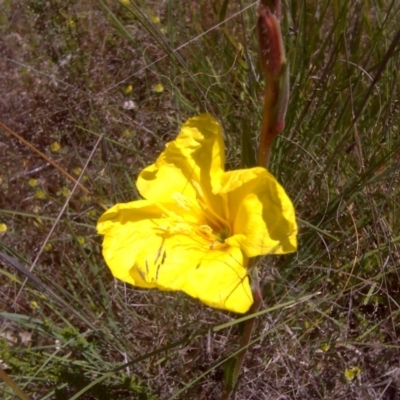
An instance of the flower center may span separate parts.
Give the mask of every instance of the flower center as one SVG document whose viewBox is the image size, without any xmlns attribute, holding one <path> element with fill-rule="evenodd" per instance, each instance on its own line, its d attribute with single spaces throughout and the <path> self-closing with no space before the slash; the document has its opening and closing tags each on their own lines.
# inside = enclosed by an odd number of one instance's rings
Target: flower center
<svg viewBox="0 0 400 400">
<path fill-rule="evenodd" d="M 210 249 L 226 247 L 225 241 L 231 234 L 227 221 L 223 218 L 215 213 L 213 209 L 205 204 L 203 200 L 200 197 L 195 203 L 180 193 L 175 193 L 173 197 L 176 203 L 191 214 L 195 216 L 201 225 L 196 225 L 195 232 L 210 243 Z"/>
<path fill-rule="evenodd" d="M 229 237 L 230 233 L 228 229 L 224 228 L 220 231 L 216 233 L 213 230 L 209 225 L 201 225 L 198 230 L 197 233 L 205 239 L 210 243 L 210 249 L 218 249 L 225 248 L 228 246 L 225 242 L 225 239 Z"/>
</svg>

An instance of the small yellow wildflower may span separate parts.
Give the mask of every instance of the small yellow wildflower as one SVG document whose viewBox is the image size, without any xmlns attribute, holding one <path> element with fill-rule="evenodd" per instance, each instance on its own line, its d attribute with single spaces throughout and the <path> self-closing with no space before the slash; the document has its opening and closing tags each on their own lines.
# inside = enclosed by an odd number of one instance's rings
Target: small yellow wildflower
<svg viewBox="0 0 400 400">
<path fill-rule="evenodd" d="M 131 131 L 127 129 L 123 132 L 123 136 L 126 137 L 131 137 L 132 135 L 132 131 Z"/>
<path fill-rule="evenodd" d="M 92 218 L 97 216 L 97 211 L 93 209 L 91 211 L 90 209 L 87 213 L 88 217 Z"/>
<path fill-rule="evenodd" d="M 6 232 L 8 228 L 6 224 L 4 223 L 0 223 L 0 233 L 4 233 Z"/>
<path fill-rule="evenodd" d="M 131 85 L 127 85 L 124 89 L 124 93 L 127 94 L 131 93 L 133 89 L 133 86 Z"/>
<path fill-rule="evenodd" d="M 345 379 L 350 382 L 351 381 L 352 381 L 360 375 L 362 371 L 361 370 L 359 367 L 352 367 L 347 369 L 346 369 L 344 373 Z"/>
<path fill-rule="evenodd" d="M 155 15 L 154 14 L 151 18 L 151 19 L 154 24 L 158 24 L 160 23 L 160 19 L 159 16 Z"/>
<path fill-rule="evenodd" d="M 28 183 L 31 187 L 36 187 L 38 184 L 38 180 L 33 178 L 29 180 Z"/>
<path fill-rule="evenodd" d="M 75 169 L 74 167 L 73 173 L 76 175 L 80 175 L 82 171 L 82 168 L 80 167 L 76 167 Z"/>
<path fill-rule="evenodd" d="M 50 252 L 51 251 L 53 247 L 51 243 L 47 242 L 45 246 L 44 245 L 44 249 L 46 252 Z"/>
<path fill-rule="evenodd" d="M 243 313 L 249 310 L 253 300 L 247 268 L 249 258 L 267 254 L 282 254 L 295 251 L 297 247 L 297 227 L 293 205 L 284 190 L 273 176 L 264 168 L 260 167 L 230 171 L 224 171 L 225 158 L 222 128 L 208 113 L 187 120 L 176 139 L 168 144 L 155 163 L 146 168 L 138 175 L 137 188 L 144 200 L 117 204 L 102 215 L 97 226 L 98 232 L 104 236 L 103 255 L 114 276 L 122 281 L 144 288 L 157 288 L 161 290 L 182 291 L 212 307 Z"/>
<path fill-rule="evenodd" d="M 42 199 L 46 198 L 46 193 L 41 189 L 37 189 L 35 193 L 35 197 L 38 199 Z"/>
<path fill-rule="evenodd" d="M 60 143 L 56 141 L 57 142 L 53 142 L 50 147 L 52 152 L 56 153 L 57 151 L 58 153 L 61 148 Z"/>
<path fill-rule="evenodd" d="M 66 187 L 65 187 L 61 189 L 59 193 L 63 196 L 66 197 L 70 194 L 70 189 Z"/>
<path fill-rule="evenodd" d="M 325 351 L 323 352 L 327 352 L 330 348 L 330 344 L 328 343 L 324 343 L 320 345 L 320 350 Z"/>
<path fill-rule="evenodd" d="M 81 245 L 85 244 L 86 240 L 85 237 L 81 236 L 78 236 L 77 239 L 78 243 Z"/>
<path fill-rule="evenodd" d="M 120 0 L 121 3 L 125 5 L 126 5 L 130 4 L 130 0 Z"/>
<path fill-rule="evenodd" d="M 30 304 L 30 308 L 33 309 L 33 310 L 38 308 L 38 305 L 36 301 L 31 301 Z"/>
<path fill-rule="evenodd" d="M 75 20 L 73 18 L 69 17 L 67 21 L 67 24 L 72 28 L 74 28 L 76 24 Z"/>
<path fill-rule="evenodd" d="M 164 90 L 164 88 L 162 84 L 160 83 L 159 83 L 153 86 L 153 88 L 154 92 L 158 93 L 162 93 Z"/>
<path fill-rule="evenodd" d="M 86 195 L 82 195 L 80 198 L 80 202 L 84 203 L 88 203 L 91 199 L 90 196 L 89 196 L 85 194 Z"/>
</svg>

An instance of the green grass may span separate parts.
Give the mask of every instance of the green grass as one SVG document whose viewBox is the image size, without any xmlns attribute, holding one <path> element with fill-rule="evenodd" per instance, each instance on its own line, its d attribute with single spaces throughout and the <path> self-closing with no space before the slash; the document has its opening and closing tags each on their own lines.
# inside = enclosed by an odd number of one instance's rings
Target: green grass
<svg viewBox="0 0 400 400">
<path fill-rule="evenodd" d="M 222 362 L 237 351 L 238 326 L 236 316 L 208 308 L 182 294 L 139 290 L 115 281 L 101 258 L 101 240 L 94 227 L 105 206 L 138 198 L 134 180 L 143 167 L 153 162 L 167 141 L 173 139 L 185 118 L 206 110 L 216 116 L 225 128 L 228 168 L 241 166 L 241 133 L 253 135 L 260 130 L 263 88 L 255 34 L 256 3 L 227 1 L 172 2 L 132 1 L 126 5 L 113 1 L 28 1 L 1 2 L 0 9 L 0 120 L 62 168 L 56 168 L 6 130 L 0 127 L 0 219 L 9 229 L 0 235 L 0 251 L 13 259 L 0 261 L 0 366 L 31 399 L 218 399 L 223 385 Z M 396 0 L 367 1 L 285 1 L 283 29 L 290 66 L 291 94 L 285 130 L 275 142 L 270 167 L 295 202 L 300 228 L 298 253 L 283 257 L 265 257 L 261 270 L 265 306 L 258 322 L 239 383 L 237 399 L 350 399 L 396 399 L 400 391 L 398 372 L 400 300 L 400 224 L 399 47 L 396 43 L 400 5 Z M 9 385 L 0 381 L 0 398 L 16 399 Z M 362 371 L 352 381 L 346 379 L 345 373 L 355 366 Z M 65 172 L 77 179 L 82 170 L 81 183 L 88 191 L 75 187 Z M 126 101 L 134 101 L 134 110 L 123 109 Z M 161 82 L 165 90 L 158 94 L 153 87 Z M 62 146 L 57 153 L 50 149 L 55 141 Z"/>
</svg>

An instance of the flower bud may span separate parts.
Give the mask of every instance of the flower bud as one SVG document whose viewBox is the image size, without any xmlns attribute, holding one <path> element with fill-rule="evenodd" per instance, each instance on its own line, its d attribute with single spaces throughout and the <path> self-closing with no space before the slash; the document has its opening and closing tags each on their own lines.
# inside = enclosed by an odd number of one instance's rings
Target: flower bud
<svg viewBox="0 0 400 400">
<path fill-rule="evenodd" d="M 260 138 L 259 153 L 259 165 L 267 168 L 272 141 L 284 129 L 284 122 L 289 96 L 289 72 L 282 37 L 279 21 L 277 16 L 280 16 L 280 1 L 269 0 L 263 3 L 273 3 L 275 13 L 273 13 L 269 7 L 263 4 L 259 5 L 258 14 L 257 26 L 261 63 L 265 79 L 264 105 L 262 127 Z"/>
</svg>

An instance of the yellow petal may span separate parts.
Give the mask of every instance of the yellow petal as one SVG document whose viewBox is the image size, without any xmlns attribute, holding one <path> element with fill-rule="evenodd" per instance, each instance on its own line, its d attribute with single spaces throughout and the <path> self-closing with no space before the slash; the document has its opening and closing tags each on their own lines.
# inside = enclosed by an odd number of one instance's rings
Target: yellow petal
<svg viewBox="0 0 400 400">
<path fill-rule="evenodd" d="M 147 280 L 154 281 L 158 288 L 166 290 L 182 291 L 212 307 L 242 313 L 247 312 L 253 302 L 247 271 L 244 265 L 247 261 L 240 250 L 234 247 L 227 247 L 220 249 L 210 249 L 210 244 L 199 236 L 179 234 L 167 236 L 158 252 L 152 256 L 146 251 L 145 259 L 138 260 L 139 267 L 144 272 L 147 267 L 150 273 L 145 275 Z"/>
<path fill-rule="evenodd" d="M 230 213 L 229 219 L 233 222 L 233 234 L 225 242 L 231 245 L 239 247 L 250 257 L 266 254 L 282 254 L 295 251 L 297 247 L 297 226 L 293 204 L 282 187 L 268 171 L 260 167 L 249 169 L 226 172 L 222 178 L 219 192 L 227 197 L 228 208 Z"/>
<path fill-rule="evenodd" d="M 181 213 L 181 220 L 175 213 L 176 209 L 174 204 L 166 204 L 162 205 L 144 200 L 123 204 L 118 204 L 102 215 L 97 227 L 99 233 L 105 235 L 103 245 L 103 255 L 114 276 L 119 279 L 133 285 L 145 288 L 158 288 L 162 290 L 182 291 L 212 307 L 243 313 L 248 310 L 253 301 L 246 269 L 247 261 L 239 248 L 219 244 L 214 247 L 210 240 L 198 233 L 198 225 L 185 220 L 185 215 Z"/>
<path fill-rule="evenodd" d="M 145 200 L 141 200 L 128 203 L 121 203 L 114 206 L 108 210 L 101 216 L 97 225 L 97 229 L 98 233 L 104 235 L 103 248 L 103 256 L 112 273 L 116 278 L 136 286 L 148 288 L 157 286 L 154 282 L 144 280 L 141 270 L 136 269 L 136 261 L 140 254 L 144 252 L 155 253 L 159 250 L 162 242 L 160 235 L 170 228 L 173 220 L 176 225 L 180 220 L 185 221 L 185 217 L 189 222 L 192 216 L 179 209 L 179 206 L 173 203 L 164 205 L 160 203 L 156 203 Z"/>
<path fill-rule="evenodd" d="M 119 279 L 130 284 L 142 287 L 156 287 L 155 285 L 145 281 L 138 272 L 133 269 L 137 255 L 143 250 L 143 245 L 150 249 L 154 250 L 160 243 L 153 243 L 150 239 L 155 236 L 153 231 L 156 227 L 152 220 L 161 217 L 162 212 L 158 206 L 150 202 L 144 200 L 116 205 L 104 213 L 99 220 L 97 227 L 98 233 L 104 235 L 103 248 L 103 255 L 106 262 L 114 276 Z"/>
<path fill-rule="evenodd" d="M 200 194 L 204 198 L 212 197 L 212 180 L 219 180 L 224 170 L 225 155 L 221 126 L 210 114 L 202 114 L 186 121 L 181 130 L 176 140 L 167 144 L 165 149 L 154 164 L 144 169 L 138 177 L 137 186 L 141 195 L 148 200 L 169 201 L 174 193 L 179 193 L 191 199 L 197 199 Z"/>
</svg>

